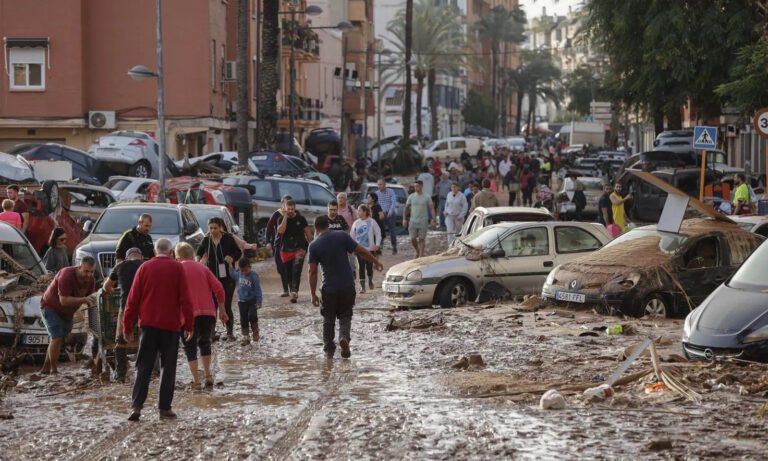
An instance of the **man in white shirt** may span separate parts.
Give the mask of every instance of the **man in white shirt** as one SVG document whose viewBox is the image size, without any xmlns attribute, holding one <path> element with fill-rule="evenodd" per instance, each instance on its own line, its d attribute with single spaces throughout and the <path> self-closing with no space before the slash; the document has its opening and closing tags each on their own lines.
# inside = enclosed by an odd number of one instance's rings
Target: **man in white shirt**
<svg viewBox="0 0 768 461">
<path fill-rule="evenodd" d="M 417 176 L 416 180 L 421 181 L 423 185 L 422 191 L 424 195 L 431 198 L 433 196 L 434 188 L 434 177 L 429 171 L 429 169 L 426 165 L 422 167 L 422 172 Z"/>
<path fill-rule="evenodd" d="M 458 184 L 455 181 L 451 186 L 451 192 L 449 192 L 446 198 L 445 208 L 444 212 L 447 232 L 448 236 L 448 245 L 451 246 L 455 238 L 455 234 L 460 231 L 468 210 L 468 204 L 465 196 L 461 192 Z"/>
<path fill-rule="evenodd" d="M 505 156 L 499 164 L 499 175 L 501 176 L 503 183 L 501 184 L 508 186 L 508 181 L 506 180 L 506 176 L 509 172 L 511 168 L 511 163 L 509 159 L 509 156 Z"/>
</svg>

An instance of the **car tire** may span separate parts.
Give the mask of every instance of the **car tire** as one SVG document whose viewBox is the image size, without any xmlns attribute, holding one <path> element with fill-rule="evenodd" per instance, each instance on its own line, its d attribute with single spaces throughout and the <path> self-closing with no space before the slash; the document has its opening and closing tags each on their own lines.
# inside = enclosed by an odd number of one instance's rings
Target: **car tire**
<svg viewBox="0 0 768 461">
<path fill-rule="evenodd" d="M 59 203 L 59 187 L 56 181 L 51 180 L 47 180 L 42 183 L 42 191 L 44 192 L 45 196 L 46 203 L 44 205 L 47 213 L 51 213 L 54 212 Z"/>
<path fill-rule="evenodd" d="M 470 288 L 468 283 L 464 280 L 457 278 L 453 278 L 443 283 L 439 288 L 438 303 L 441 308 L 451 308 L 460 306 L 466 303 L 470 295 Z"/>
<path fill-rule="evenodd" d="M 640 317 L 649 316 L 649 317 L 662 318 L 669 317 L 671 313 L 671 307 L 667 298 L 657 293 L 652 293 L 645 298 L 641 304 L 640 309 Z"/>
<path fill-rule="evenodd" d="M 137 162 L 129 167 L 129 176 L 141 178 L 150 178 L 152 173 L 151 168 L 148 162 L 142 160 Z"/>
<path fill-rule="evenodd" d="M 256 243 L 261 247 L 265 247 L 269 243 L 267 240 L 267 220 L 262 220 L 257 223 L 255 227 L 257 228 L 255 233 L 256 237 Z"/>
</svg>

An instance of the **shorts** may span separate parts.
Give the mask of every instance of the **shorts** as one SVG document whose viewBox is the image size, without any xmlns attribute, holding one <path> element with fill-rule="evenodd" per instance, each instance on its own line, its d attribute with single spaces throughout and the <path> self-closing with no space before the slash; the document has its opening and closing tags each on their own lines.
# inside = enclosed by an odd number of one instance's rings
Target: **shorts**
<svg viewBox="0 0 768 461">
<path fill-rule="evenodd" d="M 43 324 L 44 323 L 51 339 L 57 339 L 64 338 L 71 333 L 73 325 L 72 319 L 65 319 L 55 311 L 49 308 L 41 308 Z"/>
<path fill-rule="evenodd" d="M 416 225 L 410 224 L 408 228 L 410 238 L 412 239 L 425 240 L 426 238 L 428 227 L 427 225 Z"/>
</svg>

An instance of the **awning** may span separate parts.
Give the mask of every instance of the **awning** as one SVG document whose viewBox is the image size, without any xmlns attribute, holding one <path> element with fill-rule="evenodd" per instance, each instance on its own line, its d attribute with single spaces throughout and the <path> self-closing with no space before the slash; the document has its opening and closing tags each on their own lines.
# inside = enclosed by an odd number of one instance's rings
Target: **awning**
<svg viewBox="0 0 768 461">
<path fill-rule="evenodd" d="M 35 38 L 31 37 L 23 38 L 11 38 L 5 37 L 4 40 L 6 47 L 48 47 L 50 42 L 49 38 Z"/>
<path fill-rule="evenodd" d="M 210 129 L 207 127 L 174 127 L 169 129 L 175 132 L 175 134 L 182 135 L 188 135 L 201 133 L 205 133 Z"/>
</svg>

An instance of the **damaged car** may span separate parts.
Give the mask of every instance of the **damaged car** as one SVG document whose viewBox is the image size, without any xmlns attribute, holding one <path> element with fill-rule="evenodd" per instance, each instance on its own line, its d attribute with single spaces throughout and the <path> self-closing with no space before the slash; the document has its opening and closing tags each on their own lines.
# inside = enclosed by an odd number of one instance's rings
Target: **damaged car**
<svg viewBox="0 0 768 461">
<path fill-rule="evenodd" d="M 765 262 L 768 257 L 768 245 L 764 243 L 747 259 L 731 278 L 717 288 L 703 303 L 687 316 L 684 325 L 682 344 L 686 358 L 709 360 L 728 357 L 764 362 L 768 362 L 768 280 L 765 276 Z"/>
<path fill-rule="evenodd" d="M 505 222 L 534 222 L 555 221 L 554 216 L 545 208 L 538 208 L 511 206 L 497 207 L 478 207 L 471 211 L 467 217 L 461 229 L 456 235 L 457 238 L 463 238 L 489 225 Z M 459 244 L 455 239 L 452 246 L 456 246 Z"/>
<path fill-rule="evenodd" d="M 0 221 L 0 347 L 7 349 L 1 354 L 7 359 L 22 353 L 28 353 L 34 355 L 44 355 L 50 340 L 42 318 L 40 303 L 44 292 L 52 278 L 47 272 L 39 256 L 30 243 L 22 233 L 10 224 Z M 87 327 L 82 310 L 75 313 L 72 332 L 64 343 L 74 346 L 77 351 L 81 350 L 87 340 Z"/>
<path fill-rule="evenodd" d="M 542 297 L 557 303 L 595 306 L 605 313 L 619 313 L 631 316 L 679 317 L 691 311 L 724 281 L 731 276 L 762 241 L 763 237 L 747 232 L 733 222 L 707 218 L 695 218 L 683 220 L 678 233 L 659 230 L 656 225 L 637 228 L 617 238 L 600 250 L 561 265 L 550 273 L 542 290 Z"/>
<path fill-rule="evenodd" d="M 389 268 L 382 286 L 390 304 L 399 307 L 425 307 L 436 305 L 444 308 L 455 307 L 476 300 L 480 302 L 514 296 L 538 293 L 551 268 L 598 249 L 612 239 L 603 226 L 595 223 L 560 222 L 517 222 L 495 224 L 484 227 L 462 239 L 457 239 L 458 245 L 441 254 L 407 261 Z"/>
</svg>

